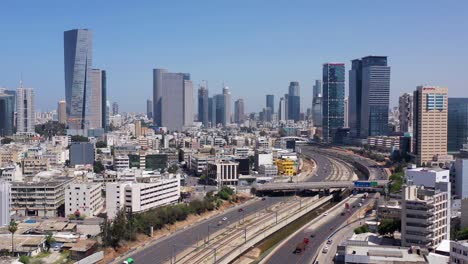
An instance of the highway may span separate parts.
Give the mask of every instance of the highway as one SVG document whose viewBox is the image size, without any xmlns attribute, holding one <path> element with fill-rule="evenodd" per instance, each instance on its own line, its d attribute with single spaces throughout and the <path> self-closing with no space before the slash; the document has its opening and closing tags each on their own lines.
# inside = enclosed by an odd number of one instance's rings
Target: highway
<svg viewBox="0 0 468 264">
<path fill-rule="evenodd" d="M 203 221 L 185 229 L 180 230 L 173 233 L 169 236 L 156 240 L 150 246 L 125 257 L 132 257 L 135 261 L 135 263 L 163 263 L 170 260 L 173 251 L 176 254 L 184 250 L 197 243 L 198 240 L 202 239 L 208 235 L 208 225 L 215 225 L 225 217 L 231 222 L 240 220 L 244 215 L 255 213 L 282 201 L 292 198 L 290 197 L 269 197 L 264 200 L 255 201 L 246 205 L 239 206 L 226 210 L 226 212 L 217 216 Z M 120 258 L 114 261 L 113 263 L 122 263 Z M 244 213 L 238 211 L 239 208 L 243 208 Z"/>
<path fill-rule="evenodd" d="M 312 159 L 318 165 L 316 170 L 313 175 L 312 175 L 305 180 L 308 182 L 316 182 L 336 180 L 351 180 L 354 174 L 352 167 L 349 163 L 343 161 L 333 157 L 316 152 L 311 149 L 304 146 L 302 149 L 302 154 Z"/>
<path fill-rule="evenodd" d="M 358 204 L 361 200 L 360 198 L 351 198 L 349 202 L 352 211 L 348 214 L 342 215 L 338 214 L 337 216 L 330 215 L 326 216 L 322 215 L 312 221 L 311 223 L 317 223 L 317 221 L 322 221 L 317 229 L 313 230 L 310 230 L 310 225 L 294 235 L 290 237 L 264 259 L 261 263 L 272 264 L 281 264 L 286 263 L 290 264 L 297 263 L 311 263 L 318 252 L 321 252 L 323 242 L 327 241 L 328 237 L 334 233 L 340 226 L 348 220 L 355 211 L 359 209 Z M 305 237 L 309 238 L 310 240 L 309 244 L 305 251 L 301 254 L 294 254 L 293 251 L 295 250 L 298 243 L 302 242 Z M 335 209 L 339 212 L 344 211 L 344 204 L 343 207 Z M 369 198 L 365 201 L 367 202 L 372 198 Z M 313 234 L 313 238 L 309 237 Z"/>
</svg>

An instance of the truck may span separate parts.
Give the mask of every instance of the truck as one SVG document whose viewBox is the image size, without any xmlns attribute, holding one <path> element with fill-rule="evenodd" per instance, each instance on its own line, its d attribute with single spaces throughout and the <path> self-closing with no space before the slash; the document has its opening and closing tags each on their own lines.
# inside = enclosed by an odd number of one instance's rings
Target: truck
<svg viewBox="0 0 468 264">
<path fill-rule="evenodd" d="M 300 254 L 305 251 L 306 246 L 307 244 L 303 242 L 299 243 L 296 246 L 296 248 L 293 253 L 296 254 Z"/>
<path fill-rule="evenodd" d="M 123 264 L 134 264 L 135 263 L 133 259 L 134 258 L 128 258 L 127 260 L 123 261 Z"/>
</svg>

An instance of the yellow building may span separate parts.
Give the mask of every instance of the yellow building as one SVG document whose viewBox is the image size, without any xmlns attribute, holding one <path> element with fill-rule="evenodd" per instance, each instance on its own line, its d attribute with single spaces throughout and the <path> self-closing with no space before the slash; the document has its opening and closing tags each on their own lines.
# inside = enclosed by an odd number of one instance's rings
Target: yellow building
<svg viewBox="0 0 468 264">
<path fill-rule="evenodd" d="M 289 159 L 277 159 L 276 161 L 276 165 L 278 168 L 278 174 L 287 176 L 291 176 L 296 175 L 296 168 L 295 163 L 293 160 Z"/>
</svg>

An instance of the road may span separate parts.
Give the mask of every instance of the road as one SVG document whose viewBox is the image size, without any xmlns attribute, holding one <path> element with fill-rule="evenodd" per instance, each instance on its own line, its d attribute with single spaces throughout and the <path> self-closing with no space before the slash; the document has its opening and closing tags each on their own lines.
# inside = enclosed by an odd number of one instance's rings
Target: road
<svg viewBox="0 0 468 264">
<path fill-rule="evenodd" d="M 316 221 L 322 221 L 321 225 L 315 230 L 310 230 L 306 228 L 287 239 L 287 241 L 269 255 L 266 260 L 261 263 L 274 264 L 281 264 L 286 263 L 290 264 L 297 263 L 311 263 L 316 253 L 320 248 L 323 241 L 326 241 L 329 236 L 339 227 L 348 220 L 351 214 L 346 214 L 342 217 L 339 213 L 337 216 L 332 215 L 324 216 L 323 215 L 313 221 L 312 224 Z M 306 236 L 311 239 L 308 247 L 302 254 L 295 254 L 293 253 L 298 243 L 302 242 Z M 361 199 L 350 199 L 350 207 L 355 206 L 355 208 L 351 208 L 352 213 L 359 208 L 357 206 Z M 339 211 L 343 211 L 344 208 L 338 208 Z M 310 238 L 311 235 L 315 236 Z"/>
<path fill-rule="evenodd" d="M 246 215 L 260 211 L 279 202 L 284 201 L 291 197 L 269 197 L 264 200 L 259 200 L 246 205 L 242 205 L 237 207 L 226 210 L 226 212 L 217 216 L 203 221 L 185 229 L 179 230 L 164 238 L 157 240 L 151 245 L 126 257 L 132 257 L 135 261 L 135 263 L 162 263 L 169 260 L 172 254 L 180 252 L 195 244 L 198 240 L 202 239 L 208 235 L 208 225 L 216 225 L 223 217 L 227 217 L 232 222 L 240 220 L 245 215 L 237 210 L 243 208 Z M 121 263 L 118 259 L 112 263 Z"/>
<path fill-rule="evenodd" d="M 307 178 L 306 181 L 311 182 L 317 182 L 335 180 L 351 180 L 354 174 L 351 165 L 341 160 L 316 152 L 312 148 L 302 147 L 302 154 L 314 160 L 317 165 L 317 168 L 313 175 Z"/>
</svg>

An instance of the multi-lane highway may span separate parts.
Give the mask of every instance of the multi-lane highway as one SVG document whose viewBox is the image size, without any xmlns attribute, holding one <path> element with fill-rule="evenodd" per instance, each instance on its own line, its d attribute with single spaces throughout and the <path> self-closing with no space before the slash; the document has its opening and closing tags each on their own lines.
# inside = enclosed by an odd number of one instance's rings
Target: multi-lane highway
<svg viewBox="0 0 468 264">
<path fill-rule="evenodd" d="M 317 165 L 317 167 L 314 173 L 305 179 L 307 180 L 305 181 L 316 182 L 336 180 L 350 180 L 353 178 L 354 174 L 352 167 L 349 163 L 343 161 L 336 158 L 313 151 L 313 149 L 305 147 L 301 147 L 302 151 L 302 154 L 314 160 Z"/>
</svg>

